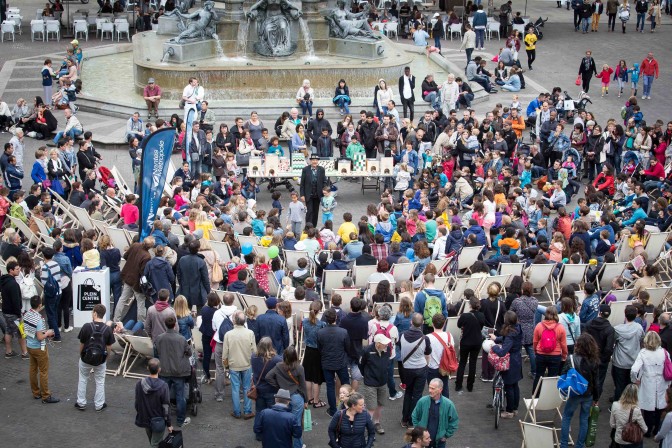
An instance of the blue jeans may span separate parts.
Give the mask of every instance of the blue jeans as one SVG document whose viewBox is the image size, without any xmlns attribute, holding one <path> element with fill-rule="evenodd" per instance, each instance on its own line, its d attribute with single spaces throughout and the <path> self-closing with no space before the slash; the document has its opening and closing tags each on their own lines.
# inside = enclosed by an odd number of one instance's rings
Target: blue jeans
<svg viewBox="0 0 672 448">
<path fill-rule="evenodd" d="M 328 402 L 329 406 L 329 412 L 332 416 L 337 410 L 336 404 L 335 387 L 335 378 L 337 374 L 342 384 L 350 384 L 347 366 L 343 366 L 338 370 L 328 370 L 323 368 L 323 372 L 326 384 Z"/>
<path fill-rule="evenodd" d="M 258 391 L 258 396 L 255 402 L 255 426 L 259 418 L 262 410 L 271 408 L 275 403 L 274 392 L 263 392 Z M 257 436 L 257 440 L 260 441 L 262 440 L 260 434 L 254 434 Z"/>
<path fill-rule="evenodd" d="M 560 440 L 560 448 L 567 448 L 568 444 L 571 420 L 576 410 L 580 409 L 579 431 L 578 436 L 575 440 L 575 448 L 583 448 L 584 446 L 588 430 L 588 423 L 591 405 L 592 405 L 592 395 L 587 395 L 589 396 L 570 397 L 565 404 L 562 420 L 562 428 Z"/>
<path fill-rule="evenodd" d="M 467 59 L 467 63 L 469 63 L 471 60 L 471 58 L 474 48 L 466 48 L 465 51 Z"/>
<path fill-rule="evenodd" d="M 484 46 L 485 33 L 485 29 L 475 29 L 476 39 L 476 48 L 483 48 Z"/>
<path fill-rule="evenodd" d="M 185 380 L 183 377 L 161 377 L 167 384 L 171 391 L 171 396 L 174 390 L 176 405 L 177 423 L 179 427 L 184 423 L 186 415 Z"/>
<path fill-rule="evenodd" d="M 440 102 L 440 95 L 436 92 L 430 92 L 429 94 L 424 97 L 424 102 L 425 101 L 431 104 L 432 108 L 436 110 L 440 110 L 441 107 Z"/>
<path fill-rule="evenodd" d="M 120 271 L 110 272 L 110 283 L 112 291 L 113 297 L 113 301 L 115 308 L 116 306 L 122 291 L 122 283 Z"/>
<path fill-rule="evenodd" d="M 533 376 L 536 372 L 536 355 L 533 346 L 533 344 L 529 344 L 523 346 L 529 358 L 530 364 L 530 372 L 531 372 Z"/>
<path fill-rule="evenodd" d="M 72 128 L 67 133 L 63 131 L 59 131 L 56 135 L 53 141 L 56 145 L 58 142 L 63 136 L 67 136 L 72 138 L 74 139 L 78 136 L 82 134 L 82 131 Z"/>
<path fill-rule="evenodd" d="M 61 338 L 57 319 L 61 298 L 59 294 L 58 296 L 49 298 L 45 296 L 44 301 L 47 319 L 48 326 L 54 330 L 54 338 L 58 340 Z"/>
<path fill-rule="evenodd" d="M 136 332 L 144 329 L 144 323 L 142 322 L 137 322 L 134 320 L 129 320 L 124 325 L 124 329 L 127 330 L 131 331 L 134 333 Z"/>
<path fill-rule="evenodd" d="M 322 216 L 322 220 L 323 224 L 325 224 L 327 220 L 333 220 L 333 213 L 331 212 L 323 212 Z"/>
<path fill-rule="evenodd" d="M 230 370 L 231 394 L 232 395 L 233 411 L 236 416 L 240 416 L 240 389 L 242 384 L 244 401 L 243 402 L 244 410 L 242 411 L 246 414 L 252 414 L 252 403 L 251 399 L 247 397 L 247 393 L 250 387 L 252 372 L 251 368 L 243 371 L 236 371 Z"/>
<path fill-rule="evenodd" d="M 589 19 L 591 18 L 582 18 L 581 20 L 582 30 L 585 34 L 586 33 L 588 32 L 589 24 Z"/>
<path fill-rule="evenodd" d="M 336 104 L 339 108 L 344 110 L 346 114 L 349 114 L 350 112 L 348 102 L 344 99 L 346 98 L 340 98 L 336 100 Z"/>
<path fill-rule="evenodd" d="M 396 388 L 396 384 L 394 378 L 394 363 L 392 360 L 389 364 L 388 371 L 388 389 L 389 395 L 390 397 L 394 397 L 397 393 Z"/>
<path fill-rule="evenodd" d="M 434 38 L 435 47 L 441 50 L 441 41 L 440 37 L 436 36 Z"/>
<path fill-rule="evenodd" d="M 291 395 L 291 412 L 295 417 L 297 422 L 301 427 L 303 422 L 304 400 L 302 396 L 298 392 Z M 303 444 L 302 437 L 297 438 L 293 438 L 292 448 L 302 448 Z"/>
<path fill-rule="evenodd" d="M 300 104 L 302 111 L 302 115 L 306 115 L 312 116 L 312 109 L 313 105 L 312 101 L 308 101 L 302 100 Z"/>
<path fill-rule="evenodd" d="M 643 96 L 645 96 L 649 97 L 651 92 L 651 88 L 654 80 L 654 76 L 652 75 L 643 75 Z"/>
<path fill-rule="evenodd" d="M 636 30 L 639 31 L 641 30 L 642 32 L 644 29 L 645 23 L 645 19 L 646 13 L 637 13 L 637 17 Z M 640 24 L 641 22 L 641 26 L 640 28 Z"/>
</svg>

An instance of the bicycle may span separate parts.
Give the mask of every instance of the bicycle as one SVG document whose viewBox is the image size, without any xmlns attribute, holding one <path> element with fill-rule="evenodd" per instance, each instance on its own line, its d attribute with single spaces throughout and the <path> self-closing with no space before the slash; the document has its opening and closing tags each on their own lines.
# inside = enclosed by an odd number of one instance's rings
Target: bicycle
<svg viewBox="0 0 672 448">
<path fill-rule="evenodd" d="M 495 413 L 495 429 L 498 429 L 501 415 L 501 411 L 504 401 L 504 382 L 500 371 L 496 371 L 493 381 L 493 399 L 492 406 Z"/>
</svg>

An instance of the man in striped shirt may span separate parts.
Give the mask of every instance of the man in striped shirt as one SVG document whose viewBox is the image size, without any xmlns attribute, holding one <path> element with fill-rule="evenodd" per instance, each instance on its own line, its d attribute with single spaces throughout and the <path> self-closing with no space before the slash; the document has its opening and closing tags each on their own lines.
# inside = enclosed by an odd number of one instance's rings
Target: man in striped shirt
<svg viewBox="0 0 672 448">
<path fill-rule="evenodd" d="M 61 337 L 57 318 L 60 306 L 61 294 L 61 289 L 60 285 L 63 274 L 62 269 L 58 262 L 53 260 L 55 252 L 53 248 L 46 247 L 41 250 L 46 262 L 41 267 L 40 279 L 45 286 L 44 295 L 44 305 L 46 309 L 47 320 L 50 328 L 54 331 L 53 342 L 61 342 Z M 49 277 L 49 271 L 58 285 L 58 293 L 54 294 L 48 292 L 49 288 L 47 284 Z"/>
<path fill-rule="evenodd" d="M 31 307 L 24 315 L 24 329 L 26 336 L 27 347 L 30 359 L 30 382 L 33 398 L 40 399 L 46 404 L 58 403 L 60 400 L 52 396 L 48 384 L 49 357 L 45 339 L 54 337 L 54 330 L 48 330 L 45 322 L 40 313 L 42 306 L 42 299 L 36 295 L 31 298 Z M 39 373 L 39 384 L 38 381 L 38 371 Z"/>
</svg>

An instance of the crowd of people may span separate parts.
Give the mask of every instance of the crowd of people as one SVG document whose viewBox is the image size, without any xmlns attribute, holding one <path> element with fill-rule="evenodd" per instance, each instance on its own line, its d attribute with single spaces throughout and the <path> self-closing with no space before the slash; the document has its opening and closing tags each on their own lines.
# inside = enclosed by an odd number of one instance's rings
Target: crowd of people
<svg viewBox="0 0 672 448">
<path fill-rule="evenodd" d="M 4 187 L 0 188 L 0 222 L 8 221 L 0 248 L 6 272 L 0 279 L 5 359 L 29 359 L 31 395 L 46 404 L 59 403 L 49 388 L 49 346 L 70 331 L 73 269 L 109 269 L 113 301 L 109 310 L 98 304 L 78 336 L 80 356 L 76 410 L 87 411 L 87 379 L 93 369 L 96 386 L 94 410 L 105 411 L 105 366 L 117 333 L 150 337 L 156 353 L 135 390 L 136 426 L 144 428 L 151 446 L 157 446 L 166 433 L 185 429 L 190 395 L 184 391 L 197 366 L 202 387 L 213 387 L 216 403 L 224 403 L 226 386 L 230 386 L 230 414 L 233 419 L 254 420 L 252 431 L 265 448 L 276 445 L 302 448 L 305 410 L 325 410 L 331 419 L 323 437 L 333 447 L 371 447 L 396 420 L 407 430 L 407 447 L 445 447 L 458 429 L 458 410 L 450 399 L 450 376 L 455 373 L 455 393 L 472 393 L 484 339 L 493 339 L 497 356 L 510 355 L 510 368 L 502 373 L 507 401 L 501 417 L 508 420 L 518 415 L 525 349 L 535 394 L 543 378 L 557 376 L 574 366 L 589 383 L 585 394 L 569 397 L 564 409 L 560 444 L 567 447 L 573 415 L 579 410 L 578 447 L 586 440 L 591 405 L 599 402 L 610 363 L 614 386 L 610 421 L 618 447 L 632 443 L 623 430 L 634 421 L 646 436 L 672 443 L 672 394 L 665 372 L 672 340 L 671 316 L 651 302 L 647 289 L 662 284 L 658 263 L 645 250 L 651 234 L 671 228 L 672 175 L 665 170 L 671 157 L 672 122 L 646 120 L 636 97 L 636 81 L 620 118 L 600 117 L 592 110 L 565 111 L 560 86 L 530 102 L 525 110 L 517 97 L 479 117 L 471 107 L 472 91 L 461 78 L 450 74 L 440 88 L 429 74 L 420 85 L 427 109 L 414 125 L 416 79 L 407 66 L 395 90 L 383 80 L 377 85 L 375 110 L 361 110 L 358 123 L 350 114 L 346 80 L 338 82 L 333 101 L 343 117 L 333 128 L 320 108 L 312 119 L 312 90 L 307 79 L 298 91 L 295 108 L 283 113 L 271 128 L 256 113 L 219 126 L 197 78 L 191 78 L 183 93 L 185 111 L 198 110 L 188 136 L 186 117 L 158 118 L 161 90 L 151 78 L 144 92 L 150 123 L 144 124 L 138 112 L 128 119 L 126 131 L 133 172 L 139 185 L 140 141 L 157 128 L 172 127 L 184 162 L 169 182 L 169 194 L 163 195 L 149 236 L 117 248 L 99 229 L 82 230 L 62 211 L 61 198 L 97 220 L 135 232 L 140 229 L 138 199 L 133 193 L 122 196 L 97 170 L 102 159 L 70 108 L 64 109 L 68 125 L 54 140 L 57 149 L 37 149 L 28 192 L 24 191 L 24 126 L 19 126 L 0 158 Z M 393 157 L 393 175 L 385 182 L 379 199 L 357 215 L 335 202 L 335 190 L 318 161 L 338 156 Z M 273 203 L 266 211 L 257 204 L 263 180 L 248 175 L 249 155 L 300 153 L 309 156 L 297 189 L 288 194 L 270 187 Z M 485 291 L 466 289 L 463 297 L 449 297 L 450 281 L 437 288 L 438 279 L 457 274 L 461 250 L 480 246 L 479 260 L 468 268 L 472 278 L 495 276 L 502 263 L 523 263 L 523 275 L 513 276 L 509 286 L 493 282 Z M 624 62 L 601 77 L 589 52 L 579 71 L 587 93 L 592 75 L 599 75 L 605 95 L 613 73 L 622 94 L 628 75 L 643 74 L 646 100 L 658 71 L 653 54 L 631 70 Z M 552 279 L 562 279 L 564 266 L 588 265 L 585 282 L 564 287 L 556 299 L 536 292 L 528 276 L 535 265 L 553 265 Z M 341 294 L 321 289 L 328 272 L 355 270 L 362 266 L 376 266 L 362 291 L 344 274 Z M 630 289 L 623 324 L 610 325 L 612 291 Z M 615 262 L 629 248 L 628 265 L 611 283 L 602 277 L 603 267 Z M 53 240 L 36 252 L 33 238 L 15 229 L 6 216 Z M 519 71 L 502 51 L 499 68 L 504 88 Z M 408 280 L 396 282 L 393 269 L 406 263 L 415 263 Z M 469 59 L 467 80 L 479 82 L 480 58 Z M 480 380 L 492 382 L 496 372 L 483 355 Z M 393 416 L 383 408 L 391 400 L 403 400 L 401 415 Z M 240 294 L 263 297 L 264 310 L 240 300 Z M 225 260 L 210 242 L 225 241 L 232 252 Z M 447 331 L 450 318 L 456 318 L 460 335 Z M 444 368 L 454 352 L 459 359 L 453 370 Z M 290 250 L 303 254 L 290 269 Z M 199 329 L 201 352 L 196 351 L 193 330 Z M 309 301 L 307 314 L 297 316 L 296 309 Z M 42 281 L 43 294 L 37 294 L 34 279 Z M 36 98 L 35 109 L 49 112 Z M 173 423 L 170 395 L 176 403 Z M 396 93 L 404 110 L 396 110 Z M 528 51 L 528 70 L 535 56 Z M 81 133 L 78 152 L 72 147 Z M 135 301 L 137 315 L 128 312 Z"/>
</svg>

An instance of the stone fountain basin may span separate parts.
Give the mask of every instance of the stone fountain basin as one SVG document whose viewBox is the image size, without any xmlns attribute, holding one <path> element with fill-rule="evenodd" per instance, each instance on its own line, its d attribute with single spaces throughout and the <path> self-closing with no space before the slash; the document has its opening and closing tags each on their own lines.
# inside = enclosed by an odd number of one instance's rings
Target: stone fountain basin
<svg viewBox="0 0 672 448">
<path fill-rule="evenodd" d="M 309 79 L 316 90 L 316 96 L 333 96 L 334 88 L 341 78 L 346 79 L 350 87 L 351 96 L 370 95 L 379 79 L 398 79 L 404 67 L 412 62 L 413 56 L 400 49 L 387 38 L 375 44 L 382 47 L 384 57 L 377 59 L 363 58 L 363 51 L 371 51 L 364 43 L 353 40 L 338 43 L 338 51 L 342 56 L 326 53 L 319 53 L 314 56 L 300 55 L 278 58 L 266 58 L 259 56 L 238 56 L 224 50 L 225 57 L 200 57 L 196 60 L 178 64 L 169 61 L 161 62 L 164 49 L 171 46 L 166 40 L 166 36 L 150 32 L 133 35 L 133 69 L 135 89 L 139 93 L 144 87 L 147 79 L 153 77 L 163 90 L 165 99 L 179 99 L 189 76 L 197 76 L 206 89 L 208 98 L 218 100 L 262 99 L 273 98 L 293 98 L 304 79 Z M 215 40 L 185 45 L 197 45 L 204 51 L 216 54 Z M 366 87 L 359 92 L 357 86 Z"/>
</svg>

